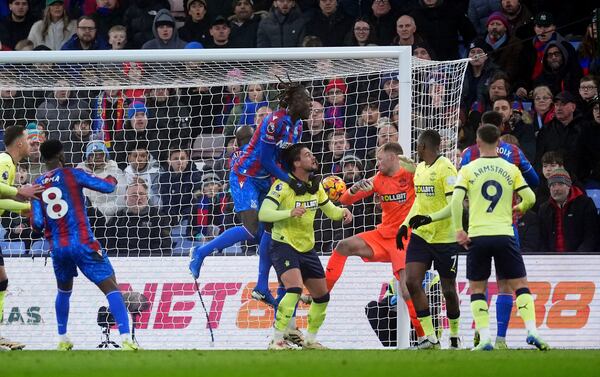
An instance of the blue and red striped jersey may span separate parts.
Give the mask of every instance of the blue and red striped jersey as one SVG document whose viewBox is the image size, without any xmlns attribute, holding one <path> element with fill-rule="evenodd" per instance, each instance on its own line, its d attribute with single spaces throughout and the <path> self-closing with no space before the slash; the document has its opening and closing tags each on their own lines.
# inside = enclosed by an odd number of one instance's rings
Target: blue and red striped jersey
<svg viewBox="0 0 600 377">
<path fill-rule="evenodd" d="M 266 150 L 276 146 L 276 155 L 271 157 L 277 164 L 279 157 L 279 151 L 291 145 L 299 142 L 302 134 L 302 121 L 298 120 L 295 124 L 292 124 L 292 120 L 285 110 L 278 110 L 267 116 L 255 131 L 248 145 L 234 164 L 233 169 L 236 173 L 246 176 L 258 178 L 270 178 L 273 174 L 261 163 L 261 154 Z"/>
<path fill-rule="evenodd" d="M 84 244 L 97 251 L 101 249 L 99 242 L 95 239 L 87 214 L 83 189 L 85 188 L 104 193 L 114 192 L 117 183 L 115 178 L 111 177 L 104 179 L 100 178 L 76 168 L 58 168 L 48 172 L 36 179 L 35 183 L 43 185 L 45 189 L 41 195 L 41 200 L 32 200 L 32 227 L 37 230 L 44 230 L 45 238 L 51 243 L 51 249 L 62 248 L 71 245 Z"/>
<path fill-rule="evenodd" d="M 500 140 L 497 150 L 498 155 L 505 160 L 517 166 L 520 170 L 528 185 L 534 188 L 539 185 L 539 177 L 535 170 L 524 154 L 518 146 L 501 141 Z M 462 154 L 460 166 L 464 166 L 480 157 L 480 150 L 476 144 L 465 149 Z"/>
</svg>

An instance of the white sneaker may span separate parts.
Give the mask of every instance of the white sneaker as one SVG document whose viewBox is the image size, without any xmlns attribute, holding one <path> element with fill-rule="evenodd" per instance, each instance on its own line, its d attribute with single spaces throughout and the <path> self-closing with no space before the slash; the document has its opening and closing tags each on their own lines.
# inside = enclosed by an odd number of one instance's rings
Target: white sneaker
<svg viewBox="0 0 600 377">
<path fill-rule="evenodd" d="M 277 341 L 273 339 L 269 344 L 268 349 L 269 350 L 288 350 L 292 349 L 292 348 L 285 339 L 277 340 Z"/>
<path fill-rule="evenodd" d="M 301 348 L 304 342 L 304 337 L 302 332 L 298 329 L 291 329 L 287 328 L 284 334 L 284 340 L 295 345 Z"/>
<path fill-rule="evenodd" d="M 317 341 L 311 341 L 313 342 L 305 341 L 304 340 L 302 347 L 303 349 L 324 350 L 328 349 L 328 348 Z"/>
<path fill-rule="evenodd" d="M 25 348 L 25 344 L 13 341 L 10 340 L 6 338 L 0 337 L 0 348 L 7 348 L 10 350 L 21 350 Z"/>
</svg>

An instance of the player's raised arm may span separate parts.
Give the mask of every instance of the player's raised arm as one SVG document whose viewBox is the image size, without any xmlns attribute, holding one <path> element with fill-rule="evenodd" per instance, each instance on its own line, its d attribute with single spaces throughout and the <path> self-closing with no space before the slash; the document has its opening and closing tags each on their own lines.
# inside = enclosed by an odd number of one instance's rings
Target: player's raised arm
<svg viewBox="0 0 600 377">
<path fill-rule="evenodd" d="M 115 177 L 109 176 L 105 178 L 101 178 L 94 175 L 86 172 L 80 169 L 75 169 L 71 169 L 71 170 L 78 184 L 82 186 L 91 190 L 103 193 L 112 193 L 116 188 L 118 183 Z"/>
<path fill-rule="evenodd" d="M 363 179 L 357 182 L 350 187 L 350 189 L 346 190 L 340 198 L 339 202 L 345 205 L 350 205 L 354 203 L 372 195 L 373 193 L 373 178 L 368 179 Z"/>
</svg>

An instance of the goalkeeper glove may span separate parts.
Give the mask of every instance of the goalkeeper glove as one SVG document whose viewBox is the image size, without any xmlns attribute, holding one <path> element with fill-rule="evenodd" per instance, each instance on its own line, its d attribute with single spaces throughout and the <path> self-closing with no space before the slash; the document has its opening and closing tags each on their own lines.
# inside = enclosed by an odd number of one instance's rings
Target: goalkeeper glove
<svg viewBox="0 0 600 377">
<path fill-rule="evenodd" d="M 408 238 L 408 228 L 404 225 L 402 225 L 399 229 L 396 236 L 396 245 L 399 250 L 404 250 L 404 246 L 403 241 L 406 241 Z"/>
<path fill-rule="evenodd" d="M 292 188 L 296 195 L 302 195 L 306 194 L 307 190 L 307 186 L 304 182 L 300 181 L 295 178 L 291 178 L 289 185 Z"/>
<path fill-rule="evenodd" d="M 307 189 L 308 193 L 312 194 L 316 194 L 318 192 L 320 185 L 321 181 L 319 176 L 317 175 L 313 175 L 310 180 L 310 186 L 307 187 Z"/>
<path fill-rule="evenodd" d="M 414 229 L 418 229 L 418 227 L 425 225 L 430 224 L 432 221 L 431 217 L 426 215 L 414 215 L 409 221 L 409 226 Z"/>
</svg>

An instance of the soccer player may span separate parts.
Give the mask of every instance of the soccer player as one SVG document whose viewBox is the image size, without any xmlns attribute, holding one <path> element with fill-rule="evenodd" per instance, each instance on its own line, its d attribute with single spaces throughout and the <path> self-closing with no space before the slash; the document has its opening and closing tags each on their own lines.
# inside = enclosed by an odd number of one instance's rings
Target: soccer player
<svg viewBox="0 0 600 377">
<path fill-rule="evenodd" d="M 329 297 L 323 268 L 315 251 L 314 220 L 316 212 L 319 208 L 332 220 L 342 220 L 346 223 L 352 222 L 352 215 L 348 209 L 337 207 L 330 201 L 321 184 L 310 177 L 319 169 L 316 160 L 310 150 L 301 144 L 295 144 L 283 152 L 282 160 L 291 170 L 290 176 L 306 185 L 308 190 L 302 194 L 298 194 L 284 181 L 277 179 L 273 184 L 260 209 L 259 216 L 260 221 L 273 223 L 271 244 L 269 255 L 279 280 L 285 287 L 286 293 L 278 304 L 274 326 L 274 335 L 268 349 L 279 350 L 288 349 L 292 346 L 283 338 L 305 285 L 312 297 L 308 315 L 308 328 L 302 347 L 306 349 L 325 349 L 316 339 L 317 333 L 325 318 Z"/>
<path fill-rule="evenodd" d="M 50 242 L 53 266 L 58 288 L 55 304 L 59 338 L 58 350 L 72 350 L 73 344 L 67 335 L 69 309 L 74 277 L 78 275 L 77 268 L 105 294 L 111 311 L 117 323 L 122 340 L 123 350 L 137 350 L 138 346 L 131 340 L 128 313 L 121 293 L 117 285 L 115 274 L 106 254 L 99 242 L 95 239 L 86 213 L 84 188 L 105 193 L 114 192 L 117 183 L 114 177 L 109 176 L 104 180 L 79 169 L 64 167 L 65 162 L 62 142 L 55 140 L 48 140 L 41 145 L 40 150 L 49 171 L 35 181 L 44 187 L 40 200 L 35 200 L 32 204 L 32 227 L 37 230 L 44 230 L 46 239 Z"/>
<path fill-rule="evenodd" d="M 414 201 L 415 196 L 413 182 L 414 165 L 401 160 L 398 156 L 403 153 L 402 148 L 398 143 L 391 142 L 380 146 L 376 154 L 379 171 L 372 179 L 365 179 L 356 183 L 340 197 L 340 202 L 345 205 L 349 205 L 374 194 L 379 195 L 382 211 L 382 221 L 375 230 L 364 232 L 345 239 L 338 243 L 329 260 L 326 269 L 326 278 L 328 289 L 332 290 L 335 284 L 341 275 L 348 256 L 359 256 L 366 262 L 391 262 L 392 271 L 399 281 L 403 297 L 408 307 L 412 323 L 419 337 L 423 336 L 422 327 L 417 319 L 414 307 L 407 289 L 404 271 L 405 265 L 405 251 L 397 249 L 395 239 L 397 230 L 405 219 Z"/>
<path fill-rule="evenodd" d="M 452 226 L 450 207 L 450 200 L 456 179 L 457 172 L 452 162 L 440 154 L 441 137 L 436 130 L 425 130 L 419 136 L 417 143 L 417 151 L 420 162 L 417 166 L 414 177 L 415 201 L 408 215 L 397 232 L 397 247 L 401 250 L 408 235 L 408 226 L 413 229 L 406 251 L 406 283 L 418 317 L 426 337 L 417 345 L 419 349 L 440 348 L 434 328 L 427 297 L 422 286 L 426 271 L 430 269 L 432 262 L 439 274 L 443 294 L 445 298 L 447 315 L 450 327 L 450 348 L 455 349 L 461 348 L 458 334 L 459 328 L 460 306 L 456 286 L 458 248 Z"/>
<path fill-rule="evenodd" d="M 518 310 L 528 332 L 526 342 L 542 350 L 548 350 L 548 346 L 538 335 L 535 316 L 535 305 L 528 286 L 524 262 L 517 245 L 512 224 L 513 211 L 523 214 L 535 203 L 535 195 L 526 183 L 518 168 L 498 156 L 497 150 L 500 132 L 496 125 L 484 124 L 477 131 L 477 143 L 481 157 L 460 169 L 451 202 L 451 210 L 457 242 L 469 251 L 467 258 L 467 276 L 471 293 L 471 307 L 477 330 L 480 335 L 480 342 L 473 350 L 494 350 L 490 337 L 488 305 L 485 294 L 488 279 L 491 273 L 491 263 L 493 258 L 495 264 L 497 278 L 506 280 L 511 289 L 516 292 L 516 299 Z M 466 233 L 462 227 L 463 202 L 466 196 L 469 200 L 469 227 Z M 512 202 L 515 191 L 521 198 L 521 203 L 513 207 Z"/>
<path fill-rule="evenodd" d="M 8 126 L 4 132 L 4 141 L 6 148 L 6 152 L 0 153 L 0 216 L 6 211 L 20 213 L 25 216 L 30 210 L 30 202 L 25 200 L 35 199 L 33 198 L 43 190 L 40 185 L 25 185 L 18 188 L 12 186 L 14 182 L 16 171 L 16 164 L 29 156 L 30 149 L 24 127 L 20 126 Z M 0 249 L 0 323 L 2 323 L 4 300 L 8 286 L 8 277 L 4 265 L 4 260 Z M 9 340 L 0 336 L 0 350 L 17 350 L 22 349 L 26 346 L 21 343 Z"/>
<path fill-rule="evenodd" d="M 495 344 L 495 348 L 500 349 L 508 349 L 505 339 L 513 306 L 513 292 L 510 288 L 508 282 L 503 279 L 497 279 L 498 291 L 496 302 L 497 334 Z M 503 141 L 499 141 L 497 152 L 500 157 L 509 162 L 517 166 L 520 170 L 525 180 L 530 187 L 535 188 L 539 185 L 539 178 L 537 173 L 518 146 Z M 462 157 L 460 165 L 462 167 L 479 158 L 480 154 L 479 148 L 476 144 L 469 147 L 463 151 Z M 503 116 L 499 113 L 495 111 L 489 111 L 482 115 L 481 124 L 485 123 L 494 125 L 499 128 L 503 125 Z M 516 225 L 513 223 L 516 239 L 518 246 L 518 233 Z M 479 335 L 476 331 L 474 341 L 476 346 L 479 341 Z"/>
<path fill-rule="evenodd" d="M 234 211 L 240 215 L 243 225 L 228 229 L 209 243 L 191 250 L 191 260 L 189 267 L 192 276 L 197 280 L 204 258 L 214 251 L 226 248 L 238 242 L 256 239 L 259 243 L 259 272 L 257 284 L 251 296 L 270 305 L 274 305 L 275 301 L 268 288 L 268 277 L 271 264 L 268 256 L 271 234 L 259 227 L 258 210 L 269 188 L 274 177 L 288 184 L 299 195 L 306 193 L 307 188 L 305 184 L 290 176 L 278 165 L 280 151 L 300 141 L 302 130 L 302 119 L 307 119 L 310 114 L 311 98 L 308 92 L 302 85 L 295 83 L 285 84 L 279 96 L 280 109 L 267 116 L 255 131 L 247 147 L 233 165 L 230 177 L 230 188 L 234 205 Z"/>
</svg>

